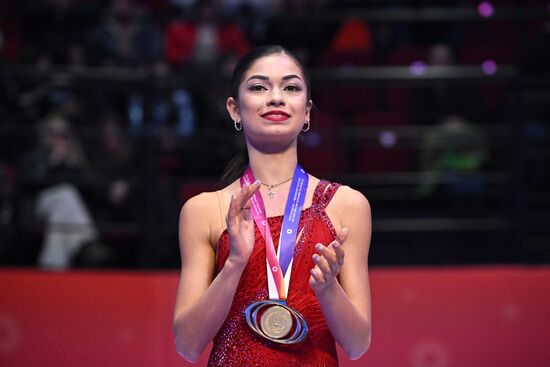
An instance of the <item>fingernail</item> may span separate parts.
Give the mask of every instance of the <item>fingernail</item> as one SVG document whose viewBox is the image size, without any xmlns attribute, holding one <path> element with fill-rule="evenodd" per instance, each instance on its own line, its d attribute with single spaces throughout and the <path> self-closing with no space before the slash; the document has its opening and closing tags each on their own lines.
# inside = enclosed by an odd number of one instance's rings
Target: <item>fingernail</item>
<svg viewBox="0 0 550 367">
<path fill-rule="evenodd" d="M 315 255 L 314 253 L 313 258 L 316 262 L 319 258 L 320 257 L 316 254 Z"/>
<path fill-rule="evenodd" d="M 253 185 L 256 186 L 260 185 L 260 183 L 261 183 L 259 179 L 256 179 L 256 181 L 254 181 Z"/>
<path fill-rule="evenodd" d="M 334 242 L 333 245 L 334 248 L 336 248 L 340 247 L 340 243 L 338 242 Z"/>
<path fill-rule="evenodd" d="M 323 245 L 319 243 L 316 245 L 316 247 L 319 251 L 320 250 L 323 248 Z"/>
</svg>

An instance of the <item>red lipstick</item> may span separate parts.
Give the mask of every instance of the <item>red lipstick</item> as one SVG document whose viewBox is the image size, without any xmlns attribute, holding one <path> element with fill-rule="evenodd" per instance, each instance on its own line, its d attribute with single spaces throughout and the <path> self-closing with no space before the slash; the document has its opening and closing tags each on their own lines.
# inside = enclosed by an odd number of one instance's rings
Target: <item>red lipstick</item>
<svg viewBox="0 0 550 367">
<path fill-rule="evenodd" d="M 290 118 L 290 114 L 284 111 L 280 110 L 271 110 L 261 115 L 263 118 L 272 121 L 278 121 L 276 122 L 284 121 Z"/>
</svg>

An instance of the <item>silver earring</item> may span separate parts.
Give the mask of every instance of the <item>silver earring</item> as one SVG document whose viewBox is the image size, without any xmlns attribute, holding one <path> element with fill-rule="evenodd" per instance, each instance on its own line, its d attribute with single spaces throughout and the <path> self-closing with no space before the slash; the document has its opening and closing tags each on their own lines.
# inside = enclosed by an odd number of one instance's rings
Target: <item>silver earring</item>
<svg viewBox="0 0 550 367">
<path fill-rule="evenodd" d="M 310 122 L 306 120 L 303 129 L 302 127 L 302 132 L 306 132 L 309 131 L 310 127 Z"/>
<path fill-rule="evenodd" d="M 241 131 L 242 129 L 242 123 L 237 119 L 235 120 L 234 121 L 234 126 L 237 131 Z"/>
</svg>

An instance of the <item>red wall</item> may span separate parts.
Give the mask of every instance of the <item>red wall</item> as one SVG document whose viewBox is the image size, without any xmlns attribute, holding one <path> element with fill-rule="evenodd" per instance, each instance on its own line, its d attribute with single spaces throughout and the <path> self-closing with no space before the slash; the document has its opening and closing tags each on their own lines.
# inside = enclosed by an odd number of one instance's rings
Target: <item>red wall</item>
<svg viewBox="0 0 550 367">
<path fill-rule="evenodd" d="M 352 362 L 341 356 L 341 366 L 458 367 L 501 367 L 550 366 L 550 267 L 487 267 L 489 268 L 379 269 L 370 270 L 373 302 L 373 339 L 371 350 L 359 360 Z M 65 273 L 50 273 L 31 270 L 5 270 L 0 270 L 0 366 L 117 367 L 185 366 L 189 365 L 175 353 L 171 333 L 171 322 L 177 277 L 176 273 L 73 272 Z M 199 365 L 204 365 L 207 357 L 206 352 Z"/>
</svg>

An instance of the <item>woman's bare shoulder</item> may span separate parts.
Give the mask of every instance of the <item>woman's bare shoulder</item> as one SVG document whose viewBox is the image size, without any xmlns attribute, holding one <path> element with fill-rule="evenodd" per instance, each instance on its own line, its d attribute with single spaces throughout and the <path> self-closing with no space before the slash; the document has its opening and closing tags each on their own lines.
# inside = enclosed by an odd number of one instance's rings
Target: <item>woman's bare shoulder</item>
<svg viewBox="0 0 550 367">
<path fill-rule="evenodd" d="M 332 209 L 338 213 L 338 214 L 348 216 L 348 215 L 353 216 L 358 214 L 371 216 L 369 215 L 371 210 L 369 201 L 362 192 L 345 185 L 340 186 L 331 202 Z"/>
<path fill-rule="evenodd" d="M 225 228 L 225 219 L 229 205 L 231 195 L 235 193 L 239 190 L 240 186 L 237 181 L 217 191 L 209 192 L 204 192 L 188 199 L 181 209 L 180 220 L 180 230 L 185 226 L 194 228 L 194 229 L 204 233 L 208 238 L 214 248 L 217 244 L 219 237 Z"/>
<path fill-rule="evenodd" d="M 199 218 L 204 217 L 204 215 L 208 215 L 213 209 L 217 207 L 217 197 L 216 192 L 204 192 L 188 199 L 184 204 L 181 210 L 181 215 L 188 215 Z"/>
<path fill-rule="evenodd" d="M 210 214 L 215 209 L 214 213 L 218 212 L 220 205 L 224 205 L 230 198 L 231 194 L 235 192 L 235 183 L 233 183 L 217 191 L 207 192 L 203 192 L 188 199 L 182 207 L 182 212 L 188 213 L 192 215 L 201 215 Z"/>
</svg>

